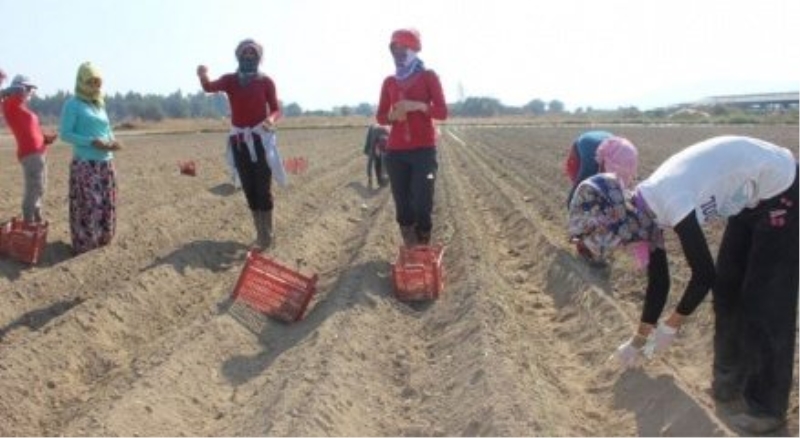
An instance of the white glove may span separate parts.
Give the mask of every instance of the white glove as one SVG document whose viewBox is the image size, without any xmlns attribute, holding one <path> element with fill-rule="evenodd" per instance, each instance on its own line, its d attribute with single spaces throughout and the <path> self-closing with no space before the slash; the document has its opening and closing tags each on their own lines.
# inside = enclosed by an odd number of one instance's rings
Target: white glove
<svg viewBox="0 0 800 438">
<path fill-rule="evenodd" d="M 642 351 L 646 341 L 644 337 L 640 335 L 635 335 L 627 341 L 619 346 L 612 356 L 618 360 L 622 368 L 626 370 L 637 366 L 641 362 L 642 356 Z"/>
<path fill-rule="evenodd" d="M 660 322 L 655 330 L 651 333 L 643 350 L 644 355 L 649 359 L 650 359 L 658 353 L 665 351 L 671 344 L 674 340 L 678 330 L 662 322 Z"/>
</svg>

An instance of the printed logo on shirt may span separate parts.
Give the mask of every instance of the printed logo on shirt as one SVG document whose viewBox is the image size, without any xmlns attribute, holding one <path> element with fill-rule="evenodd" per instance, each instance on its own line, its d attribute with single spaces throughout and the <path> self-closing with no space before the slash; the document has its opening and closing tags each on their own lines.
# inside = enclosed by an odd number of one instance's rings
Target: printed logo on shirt
<svg viewBox="0 0 800 438">
<path fill-rule="evenodd" d="M 700 205 L 701 223 L 707 222 L 720 217 L 718 210 L 717 205 L 716 197 L 712 195 L 709 200 L 705 202 Z"/>
</svg>

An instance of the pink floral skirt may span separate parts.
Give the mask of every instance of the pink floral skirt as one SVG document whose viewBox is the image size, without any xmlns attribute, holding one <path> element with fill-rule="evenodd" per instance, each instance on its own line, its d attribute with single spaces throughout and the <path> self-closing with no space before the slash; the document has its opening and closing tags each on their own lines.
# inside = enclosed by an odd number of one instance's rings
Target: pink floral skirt
<svg viewBox="0 0 800 438">
<path fill-rule="evenodd" d="M 116 223 L 116 206 L 117 194 L 116 171 L 113 161 L 85 161 L 73 159 L 70 168 L 69 193 L 69 214 L 72 248 L 75 255 L 106 245 L 111 241 L 115 233 Z"/>
</svg>

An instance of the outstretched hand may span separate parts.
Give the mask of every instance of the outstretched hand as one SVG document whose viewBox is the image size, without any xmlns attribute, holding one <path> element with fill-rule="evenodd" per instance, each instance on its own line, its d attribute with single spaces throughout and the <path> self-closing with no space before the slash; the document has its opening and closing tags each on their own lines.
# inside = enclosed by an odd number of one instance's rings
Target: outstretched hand
<svg viewBox="0 0 800 438">
<path fill-rule="evenodd" d="M 656 354 L 664 352 L 673 342 L 677 333 L 677 328 L 669 326 L 667 323 L 661 322 L 653 333 L 651 333 L 643 350 L 644 355 L 649 359 L 652 359 Z"/>
<path fill-rule="evenodd" d="M 609 359 L 613 358 L 617 360 L 620 366 L 625 370 L 636 367 L 641 363 L 643 356 L 643 350 L 646 340 L 642 335 L 635 335 L 627 341 L 619 346 Z"/>
</svg>

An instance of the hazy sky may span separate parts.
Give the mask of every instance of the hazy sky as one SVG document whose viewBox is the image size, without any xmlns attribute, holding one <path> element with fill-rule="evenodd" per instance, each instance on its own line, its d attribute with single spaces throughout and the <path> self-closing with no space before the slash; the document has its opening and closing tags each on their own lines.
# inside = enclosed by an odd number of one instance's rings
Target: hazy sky
<svg viewBox="0 0 800 438">
<path fill-rule="evenodd" d="M 103 71 L 105 92 L 194 93 L 200 88 L 194 71 L 199 63 L 208 65 L 212 79 L 237 68 L 233 51 L 238 41 L 251 36 L 266 46 L 262 70 L 275 80 L 279 97 L 284 103 L 297 102 L 306 110 L 377 102 L 381 81 L 394 71 L 387 45 L 392 29 L 415 26 L 422 35 L 421 58 L 440 75 L 448 103 L 470 96 L 498 97 L 505 105 L 523 105 L 535 98 L 561 100 L 569 110 L 579 107 L 610 108 L 633 105 L 645 109 L 717 95 L 800 90 L 800 46 L 797 42 L 800 4 L 797 0 L 480 0 L 123 0 L 0 0 L 0 66 L 10 75 L 24 72 L 40 84 L 40 94 L 48 95 L 60 90 L 72 91 L 77 66 L 88 59 Z"/>
</svg>

